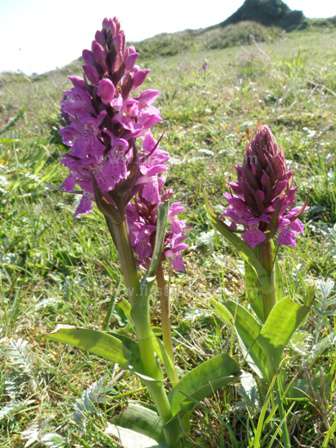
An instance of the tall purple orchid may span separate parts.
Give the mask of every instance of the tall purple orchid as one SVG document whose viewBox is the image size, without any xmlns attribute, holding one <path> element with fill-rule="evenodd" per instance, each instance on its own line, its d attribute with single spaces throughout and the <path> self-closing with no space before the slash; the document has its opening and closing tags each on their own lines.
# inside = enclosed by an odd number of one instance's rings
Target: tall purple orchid
<svg viewBox="0 0 336 448">
<path fill-rule="evenodd" d="M 161 121 L 159 110 L 153 105 L 160 93 L 154 89 L 139 90 L 149 73 L 148 69 L 140 68 L 136 63 L 138 55 L 134 47 L 126 47 L 124 34 L 117 19 L 104 19 L 102 29 L 97 31 L 90 50 L 83 50 L 83 77 L 69 76 L 73 87 L 65 92 L 61 104 L 62 116 L 66 124 L 60 131 L 63 143 L 70 148 L 61 161 L 71 171 L 63 184 L 64 191 L 73 192 L 76 185 L 81 189 L 82 197 L 75 213 L 76 217 L 90 212 L 94 202 L 103 214 L 117 251 L 132 311 L 131 316 L 134 326 L 134 342 L 138 351 L 135 358 L 140 358 L 139 365 L 132 366 L 133 359 L 126 363 L 127 367 L 140 370 L 144 375 L 143 380 L 157 408 L 161 420 L 166 425 L 172 418 L 172 412 L 166 391 L 161 380 L 162 372 L 156 356 L 156 346 L 151 325 L 149 294 L 151 286 L 156 277 L 160 296 L 163 344 L 170 359 L 168 375 L 173 385 L 179 380 L 173 365 L 173 353 L 169 315 L 169 303 L 162 261 L 168 260 L 176 271 L 184 271 L 182 255 L 187 246 L 185 242 L 185 223 L 177 216 L 184 210 L 180 203 L 174 201 L 168 208 L 168 201 L 174 192 L 164 186 L 169 154 L 160 147 L 160 140 L 156 140 L 152 133 L 152 127 Z M 168 446 L 175 446 L 176 436 L 169 427 L 163 429 L 163 438 Z M 123 343 L 119 338 L 110 350 Z M 130 352 L 126 347 L 123 353 Z M 99 335 L 99 339 L 107 337 Z"/>
<path fill-rule="evenodd" d="M 239 226 L 243 226 L 243 239 L 252 249 L 277 235 L 277 241 L 279 245 L 295 246 L 297 237 L 304 229 L 299 217 L 304 212 L 304 207 L 294 207 L 296 196 L 296 189 L 292 184 L 293 174 L 287 167 L 284 156 L 269 128 L 261 125 L 252 141 L 247 145 L 243 166 L 237 166 L 238 181 L 229 183 L 232 192 L 224 194 L 229 204 L 222 215 L 231 221 L 231 228 L 234 232 Z"/>
<path fill-rule="evenodd" d="M 146 266 L 152 254 L 155 236 L 157 208 L 166 199 L 163 174 L 167 171 L 168 153 L 161 149 L 151 133 L 151 128 L 161 120 L 159 110 L 152 105 L 160 93 L 155 89 L 147 89 L 139 93 L 138 89 L 149 75 L 149 70 L 140 68 L 136 63 L 138 55 L 134 47 L 127 47 L 118 19 L 104 19 L 102 30 L 97 31 L 90 50 L 83 50 L 83 79 L 76 76 L 68 77 L 74 86 L 65 92 L 61 105 L 62 114 L 67 124 L 60 132 L 64 144 L 71 148 L 61 161 L 71 172 L 63 184 L 64 190 L 71 192 L 77 183 L 83 192 L 82 197 L 75 214 L 79 216 L 90 212 L 94 199 L 103 213 L 115 219 L 126 211 L 131 242 L 139 265 Z M 177 219 L 176 204 L 172 204 L 168 216 L 175 215 L 167 234 L 164 253 L 172 262 L 174 269 L 182 272 L 183 264 L 181 253 L 186 247 L 184 240 L 184 222 Z M 151 216 L 140 216 L 146 206 Z"/>
</svg>

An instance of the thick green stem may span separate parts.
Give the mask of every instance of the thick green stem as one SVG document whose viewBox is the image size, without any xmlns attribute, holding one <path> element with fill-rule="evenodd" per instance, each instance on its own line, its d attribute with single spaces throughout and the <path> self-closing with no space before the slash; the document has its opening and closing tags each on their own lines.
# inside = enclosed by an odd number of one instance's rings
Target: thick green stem
<svg viewBox="0 0 336 448">
<path fill-rule="evenodd" d="M 163 270 L 162 263 L 160 263 L 157 270 L 156 276 L 160 299 L 161 325 L 164 346 L 167 353 L 171 360 L 173 368 L 172 373 L 173 378 L 171 378 L 173 385 L 177 384 L 178 380 L 178 376 L 175 368 L 174 359 L 174 349 L 172 341 L 172 335 L 170 317 L 170 307 L 169 292 L 169 288 L 165 279 Z"/>
<path fill-rule="evenodd" d="M 270 312 L 274 306 L 276 302 L 276 289 L 275 284 L 274 261 L 274 256 L 273 251 L 272 244 L 270 240 L 266 240 L 260 247 L 259 255 L 260 261 L 263 266 L 267 272 L 269 276 L 267 284 L 262 286 L 261 291 L 263 303 L 264 319 L 266 320 Z"/>
<path fill-rule="evenodd" d="M 139 300 L 132 308 L 132 315 L 136 331 L 144 372 L 144 373 L 154 380 L 150 381 L 144 381 L 150 392 L 153 400 L 156 404 L 163 421 L 168 421 L 172 416 L 168 399 L 162 383 L 161 372 L 155 357 L 155 351 L 153 339 L 154 337 L 151 327 L 149 313 L 149 309 L 144 300 Z"/>
<path fill-rule="evenodd" d="M 127 225 L 125 219 L 120 219 L 119 223 L 109 218 L 105 218 L 111 235 L 118 252 L 120 265 L 126 286 L 128 289 L 128 295 L 132 303 L 134 297 L 136 297 L 139 293 L 139 281 L 133 252 L 129 243 L 127 228 Z"/>
<path fill-rule="evenodd" d="M 164 388 L 161 371 L 159 366 L 156 360 L 152 329 L 150 319 L 149 300 L 147 296 L 141 294 L 140 284 L 132 249 L 129 240 L 126 221 L 124 215 L 118 223 L 107 218 L 107 223 L 112 237 L 117 249 L 119 256 L 121 268 L 128 291 L 130 302 L 132 306 L 132 316 L 134 324 L 140 352 L 143 369 L 143 373 L 151 379 L 148 380 L 144 378 L 142 381 L 146 386 L 163 422 L 167 423 L 172 417 L 171 409 L 167 394 Z M 175 446 L 176 435 L 167 429 L 165 432 L 166 441 L 169 447 Z"/>
</svg>

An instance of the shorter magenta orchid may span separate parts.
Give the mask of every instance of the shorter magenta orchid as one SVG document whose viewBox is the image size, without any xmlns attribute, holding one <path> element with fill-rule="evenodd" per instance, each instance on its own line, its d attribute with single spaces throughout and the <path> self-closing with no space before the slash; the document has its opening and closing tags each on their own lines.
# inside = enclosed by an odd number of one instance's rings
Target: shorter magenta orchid
<svg viewBox="0 0 336 448">
<path fill-rule="evenodd" d="M 252 140 L 247 146 L 243 165 L 237 167 L 238 181 L 229 183 L 231 192 L 224 195 L 229 205 L 224 212 L 222 217 L 230 219 L 230 228 L 234 231 L 238 230 L 241 225 L 243 229 L 243 239 L 252 248 L 260 245 L 276 235 L 278 244 L 294 247 L 296 243 L 296 237 L 305 230 L 299 218 L 305 207 L 294 207 L 296 196 L 296 189 L 293 185 L 293 173 L 287 168 L 284 156 L 268 126 L 261 126 Z"/>
</svg>

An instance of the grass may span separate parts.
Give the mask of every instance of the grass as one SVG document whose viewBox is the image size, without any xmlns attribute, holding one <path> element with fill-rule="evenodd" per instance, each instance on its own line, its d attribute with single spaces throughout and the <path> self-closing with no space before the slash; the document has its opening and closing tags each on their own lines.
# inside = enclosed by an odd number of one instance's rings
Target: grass
<svg viewBox="0 0 336 448">
<path fill-rule="evenodd" d="M 187 257 L 187 274 L 172 278 L 173 326 L 177 360 L 181 369 L 189 369 L 212 354 L 225 350 L 240 358 L 240 352 L 234 335 L 214 317 L 209 305 L 210 299 L 226 297 L 244 301 L 241 266 L 236 256 L 210 227 L 203 206 L 205 192 L 213 204 L 223 204 L 223 193 L 250 135 L 258 123 L 268 123 L 281 144 L 294 171 L 300 202 L 306 201 L 311 208 L 305 217 L 305 235 L 301 237 L 296 250 L 281 250 L 280 263 L 285 291 L 300 300 L 313 292 L 315 299 L 313 311 L 293 342 L 284 363 L 287 382 L 299 386 L 291 388 L 287 402 L 289 430 L 295 447 L 335 447 L 335 382 L 336 238 L 336 159 L 335 155 L 336 53 L 330 44 L 336 37 L 336 30 L 312 30 L 291 33 L 276 41 L 215 50 L 196 48 L 171 57 L 143 58 L 141 63 L 153 69 L 148 85 L 163 91 L 158 103 L 165 121 L 156 129 L 156 134 L 164 133 L 163 141 L 172 158 L 169 181 L 179 199 L 186 205 L 186 218 L 191 226 Z M 80 220 L 72 218 L 77 198 L 57 191 L 67 171 L 57 162 L 64 151 L 57 134 L 59 102 L 64 89 L 69 86 L 66 76 L 70 68 L 32 78 L 8 74 L 0 76 L 0 295 L 0 447 L 48 446 L 117 447 L 117 443 L 104 434 L 106 423 L 129 399 L 147 402 L 148 398 L 138 380 L 89 355 L 44 341 L 41 336 L 61 323 L 101 328 L 111 300 L 115 302 L 111 326 L 125 326 L 124 294 L 115 253 L 100 215 L 96 212 Z M 276 403 L 272 403 L 273 414 L 266 412 L 267 404 L 258 401 L 249 366 L 245 363 L 246 381 L 214 396 L 196 411 L 192 423 L 192 447 L 280 447 L 279 422 L 275 413 Z M 200 69 L 206 58 L 210 66 L 206 74 Z M 153 317 L 155 321 L 158 302 L 154 300 Z"/>
</svg>

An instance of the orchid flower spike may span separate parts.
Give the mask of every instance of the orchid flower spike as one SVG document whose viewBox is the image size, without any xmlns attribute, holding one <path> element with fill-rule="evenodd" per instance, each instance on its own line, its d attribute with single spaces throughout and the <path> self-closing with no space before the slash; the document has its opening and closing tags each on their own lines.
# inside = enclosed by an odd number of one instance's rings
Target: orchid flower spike
<svg viewBox="0 0 336 448">
<path fill-rule="evenodd" d="M 140 68 L 135 63 L 138 55 L 134 47 L 126 47 L 124 34 L 117 19 L 104 19 L 102 29 L 97 31 L 90 50 L 83 50 L 83 78 L 73 76 L 69 77 L 73 87 L 65 92 L 61 105 L 61 111 L 66 125 L 60 131 L 63 143 L 71 149 L 63 158 L 62 163 L 71 171 L 63 185 L 64 190 L 71 192 L 77 183 L 84 193 L 76 211 L 76 216 L 90 212 L 92 207 L 92 201 L 96 200 L 98 205 L 106 204 L 105 211 L 114 207 L 124 208 L 137 190 L 137 184 L 152 183 L 153 173 L 158 173 L 167 169 L 163 161 L 169 159 L 150 137 L 153 146 L 151 154 L 146 153 L 146 145 L 136 145 L 137 138 L 140 142 L 148 139 L 152 127 L 161 120 L 158 109 L 152 105 L 159 94 L 158 90 L 148 89 L 138 94 L 137 90 L 145 80 L 150 70 Z"/>
<path fill-rule="evenodd" d="M 135 64 L 138 55 L 134 47 L 126 47 L 124 34 L 117 19 L 104 19 L 101 31 L 97 31 L 90 50 L 83 50 L 83 78 L 70 76 L 73 87 L 65 92 L 61 105 L 61 112 L 66 125 L 60 131 L 63 143 L 70 148 L 61 161 L 71 172 L 62 185 L 65 191 L 72 192 L 76 184 L 80 187 L 83 194 L 75 214 L 79 216 L 90 212 L 94 200 L 102 213 L 117 223 L 121 216 L 126 215 L 129 235 L 138 265 L 148 267 L 152 255 L 156 229 L 158 206 L 172 195 L 164 189 L 165 174 L 169 158 L 168 153 L 159 147 L 160 140 L 155 140 L 150 129 L 161 120 L 159 110 L 152 105 L 160 93 L 154 89 L 147 89 L 139 93 L 138 89 L 147 77 L 149 70 L 141 68 Z M 188 246 L 184 243 L 185 237 L 185 223 L 176 217 L 184 208 L 178 203 L 171 203 L 168 215 L 169 225 L 166 236 L 163 256 L 170 260 L 175 271 L 184 271 L 181 253 Z"/>
<path fill-rule="evenodd" d="M 247 145 L 243 165 L 236 168 L 238 178 L 236 182 L 229 183 L 231 191 L 225 195 L 228 205 L 223 214 L 223 218 L 229 219 L 231 223 L 230 227 L 232 231 L 238 231 L 240 225 L 243 229 L 243 239 L 249 246 L 253 248 L 274 237 L 279 245 L 295 247 L 297 236 L 305 230 L 299 218 L 306 207 L 294 207 L 296 196 L 296 188 L 293 184 L 293 173 L 287 168 L 284 155 L 268 126 L 260 126 L 251 142 Z"/>
</svg>

